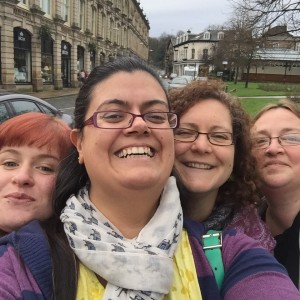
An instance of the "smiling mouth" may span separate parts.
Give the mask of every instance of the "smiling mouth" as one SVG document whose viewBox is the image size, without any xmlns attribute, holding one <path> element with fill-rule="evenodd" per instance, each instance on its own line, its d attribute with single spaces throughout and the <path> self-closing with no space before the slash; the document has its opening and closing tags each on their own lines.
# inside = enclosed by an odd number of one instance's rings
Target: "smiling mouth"
<svg viewBox="0 0 300 300">
<path fill-rule="evenodd" d="M 153 149 L 149 147 L 129 147 L 131 148 L 127 148 L 123 149 L 117 153 L 115 154 L 120 158 L 139 157 L 153 157 L 155 152 L 154 149 Z"/>
<path fill-rule="evenodd" d="M 211 170 L 213 167 L 210 165 L 202 163 L 190 162 L 186 162 L 188 163 L 184 163 L 184 165 L 190 168 L 201 169 L 207 170 Z"/>
</svg>

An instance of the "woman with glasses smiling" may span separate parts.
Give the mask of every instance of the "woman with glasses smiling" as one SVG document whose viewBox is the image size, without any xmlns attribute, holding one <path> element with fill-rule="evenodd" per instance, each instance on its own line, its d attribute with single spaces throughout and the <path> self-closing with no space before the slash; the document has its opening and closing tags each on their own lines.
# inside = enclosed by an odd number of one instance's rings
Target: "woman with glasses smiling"
<svg viewBox="0 0 300 300">
<path fill-rule="evenodd" d="M 296 103 L 289 100 L 282 100 L 275 104 L 268 105 L 261 110 L 254 119 L 252 128 L 253 148 L 253 153 L 256 158 L 260 182 L 260 189 L 265 200 L 265 205 L 262 211 L 262 217 L 270 229 L 277 242 L 274 252 L 275 257 L 287 268 L 290 277 L 298 289 L 300 288 L 299 279 L 299 257 L 300 199 L 300 110 Z"/>
<path fill-rule="evenodd" d="M 191 248 L 194 258 L 197 276 L 203 299 L 299 299 L 299 294 L 288 277 L 286 271 L 264 247 L 270 250 L 274 247 L 274 242 L 270 234 L 257 214 L 256 205 L 259 199 L 256 193 L 254 160 L 251 154 L 250 131 L 250 122 L 248 117 L 237 101 L 224 92 L 219 82 L 213 81 L 195 81 L 183 88 L 169 93 L 172 109 L 180 118 L 179 127 L 174 129 L 175 145 L 175 160 L 174 171 L 180 191 L 180 196 L 183 209 L 184 223 L 183 236 L 188 235 Z M 222 232 L 212 232 L 208 230 L 217 230 Z M 211 259 L 209 264 L 207 257 Z"/>
<path fill-rule="evenodd" d="M 125 57 L 95 68 L 91 73 L 80 90 L 75 103 L 75 124 L 70 136 L 74 148 L 62 164 L 58 175 L 54 203 L 55 215 L 45 226 L 51 248 L 53 283 L 53 300 L 77 300 L 111 299 L 115 300 L 144 299 L 161 300 L 170 292 L 173 274 L 184 277 L 173 263 L 173 257 L 181 236 L 182 226 L 182 211 L 175 178 L 170 176 L 174 162 L 174 139 L 173 130 L 177 125 L 177 114 L 171 113 L 167 95 L 157 74 L 146 64 L 136 58 Z M 171 299 L 179 299 L 175 291 L 171 291 Z M 178 291 L 184 290 L 184 286 L 180 282 L 177 286 Z"/>
</svg>

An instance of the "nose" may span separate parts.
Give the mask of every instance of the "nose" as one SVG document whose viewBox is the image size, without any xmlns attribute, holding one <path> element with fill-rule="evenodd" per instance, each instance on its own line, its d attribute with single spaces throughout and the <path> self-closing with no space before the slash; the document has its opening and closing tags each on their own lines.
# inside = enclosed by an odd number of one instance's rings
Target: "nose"
<svg viewBox="0 0 300 300">
<path fill-rule="evenodd" d="M 32 172 L 30 168 L 26 166 L 22 166 L 22 167 L 17 169 L 16 172 L 12 178 L 12 181 L 13 183 L 18 185 L 19 186 L 31 186 L 34 184 L 34 180 L 32 176 Z"/>
<path fill-rule="evenodd" d="M 272 138 L 270 141 L 270 143 L 268 147 L 266 148 L 266 152 L 269 153 L 274 153 L 283 152 L 284 150 L 284 149 L 280 143 L 278 138 Z"/>
<path fill-rule="evenodd" d="M 212 146 L 208 139 L 207 135 L 203 134 L 199 134 L 196 140 L 192 143 L 191 150 L 201 152 L 211 152 Z"/>
<path fill-rule="evenodd" d="M 150 130 L 145 120 L 140 116 L 135 116 L 132 122 L 130 127 L 126 129 L 125 128 L 126 132 L 131 133 L 135 132 L 138 133 L 149 133 L 150 131 Z"/>
</svg>

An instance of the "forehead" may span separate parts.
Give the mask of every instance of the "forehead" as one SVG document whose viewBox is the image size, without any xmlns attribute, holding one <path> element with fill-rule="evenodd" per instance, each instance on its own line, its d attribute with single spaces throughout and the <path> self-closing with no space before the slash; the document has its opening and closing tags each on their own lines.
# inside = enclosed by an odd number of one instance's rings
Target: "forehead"
<svg viewBox="0 0 300 300">
<path fill-rule="evenodd" d="M 159 100 L 163 104 L 168 104 L 165 92 L 158 81 L 150 74 L 144 71 L 135 71 L 130 73 L 122 71 L 112 75 L 108 78 L 101 82 L 96 85 L 92 93 L 90 108 L 92 110 L 109 101 L 115 99 L 121 100 L 124 103 L 129 107 L 135 105 L 141 105 L 145 102 L 155 100 Z"/>
<path fill-rule="evenodd" d="M 300 120 L 293 112 L 288 109 L 282 108 L 275 108 L 267 111 L 263 114 L 261 116 L 254 124 L 253 127 L 253 131 L 270 131 L 268 132 L 275 131 L 291 129 L 296 129 L 300 130 Z"/>
<path fill-rule="evenodd" d="M 181 118 L 186 120 L 191 119 L 200 123 L 214 122 L 229 123 L 231 124 L 231 117 L 229 109 L 222 103 L 218 100 L 214 99 L 206 99 L 204 100 L 200 100 L 186 111 L 187 112 L 184 112 Z"/>
</svg>

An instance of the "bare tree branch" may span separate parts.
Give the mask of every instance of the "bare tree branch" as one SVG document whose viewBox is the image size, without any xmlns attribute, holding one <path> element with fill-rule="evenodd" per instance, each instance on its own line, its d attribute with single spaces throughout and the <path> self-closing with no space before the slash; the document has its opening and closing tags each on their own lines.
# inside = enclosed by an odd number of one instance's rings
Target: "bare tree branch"
<svg viewBox="0 0 300 300">
<path fill-rule="evenodd" d="M 266 31 L 269 28 L 276 25 L 287 25 L 288 32 L 300 33 L 300 1 L 290 0 L 230 0 L 234 8 L 239 10 L 250 15 L 251 19 L 252 26 L 254 26 L 262 32 Z"/>
</svg>

